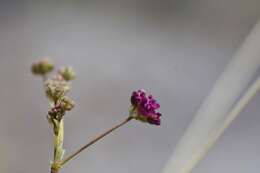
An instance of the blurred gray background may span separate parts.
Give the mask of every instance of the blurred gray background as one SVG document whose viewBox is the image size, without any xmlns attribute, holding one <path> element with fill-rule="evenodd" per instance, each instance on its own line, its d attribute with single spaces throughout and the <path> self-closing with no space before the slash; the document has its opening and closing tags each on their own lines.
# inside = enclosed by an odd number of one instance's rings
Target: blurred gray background
<svg viewBox="0 0 260 173">
<path fill-rule="evenodd" d="M 65 126 L 65 145 L 68 154 L 73 151 L 99 133 L 124 119 L 127 114 L 129 103 L 129 96 L 134 89 L 144 88 L 155 95 L 161 104 L 162 123 L 160 127 L 151 126 L 134 121 L 130 123 L 98 143 L 69 163 L 62 169 L 63 173 L 81 173 L 85 172 L 94 173 L 159 173 L 172 152 L 174 147 L 192 118 L 194 114 L 235 51 L 260 17 L 260 0 L 254 0 L 86 0 L 56 1 L 58 0 L 26 1 L 0 1 L 0 78 L 1 82 L 0 99 L 0 173 L 23 173 L 48 172 L 50 160 L 52 156 L 52 132 L 46 120 L 46 114 L 48 107 L 40 78 L 30 75 L 30 65 L 41 57 L 48 56 L 52 57 L 57 66 L 70 64 L 77 70 L 77 79 L 73 83 L 73 88 L 69 95 L 76 100 L 76 108 L 66 115 Z M 194 173 L 255 173 L 260 171 L 260 141 L 259 137 L 260 125 L 259 107 L 260 95 L 257 95 L 236 120 L 216 145 L 199 165 L 195 168 Z"/>
</svg>

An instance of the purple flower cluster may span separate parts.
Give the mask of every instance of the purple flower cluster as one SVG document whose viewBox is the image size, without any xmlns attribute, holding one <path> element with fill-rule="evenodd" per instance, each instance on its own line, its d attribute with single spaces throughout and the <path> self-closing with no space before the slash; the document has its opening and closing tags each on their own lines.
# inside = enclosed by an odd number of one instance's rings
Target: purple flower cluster
<svg viewBox="0 0 260 173">
<path fill-rule="evenodd" d="M 146 91 L 144 90 L 138 90 L 133 92 L 131 97 L 131 101 L 135 115 L 133 118 L 156 125 L 160 125 L 161 121 L 160 122 L 161 113 L 157 112 L 156 109 L 160 108 L 160 103 L 159 105 L 155 99 L 154 99 L 152 95 L 146 95 Z"/>
</svg>

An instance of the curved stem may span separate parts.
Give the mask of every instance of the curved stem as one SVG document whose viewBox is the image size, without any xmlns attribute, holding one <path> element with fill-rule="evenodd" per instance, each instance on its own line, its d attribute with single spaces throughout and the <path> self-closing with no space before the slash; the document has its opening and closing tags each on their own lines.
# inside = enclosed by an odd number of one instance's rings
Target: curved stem
<svg viewBox="0 0 260 173">
<path fill-rule="evenodd" d="M 85 149 L 87 148 L 99 140 L 115 130 L 122 126 L 128 122 L 132 119 L 134 118 L 131 117 L 129 117 L 117 125 L 108 130 L 103 133 L 99 135 L 88 143 L 82 147 L 74 153 L 69 156 L 62 161 L 61 164 L 62 166 L 70 160 L 76 156 L 80 153 Z"/>
</svg>

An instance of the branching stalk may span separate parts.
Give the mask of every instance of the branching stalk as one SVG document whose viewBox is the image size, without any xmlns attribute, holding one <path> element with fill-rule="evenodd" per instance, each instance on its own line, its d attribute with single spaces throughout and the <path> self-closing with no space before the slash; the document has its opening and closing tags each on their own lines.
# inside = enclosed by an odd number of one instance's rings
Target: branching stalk
<svg viewBox="0 0 260 173">
<path fill-rule="evenodd" d="M 90 146 L 104 137 L 115 130 L 122 126 L 128 122 L 133 118 L 131 117 L 129 117 L 117 125 L 108 130 L 103 133 L 99 135 L 88 143 L 82 147 L 74 153 L 69 156 L 66 158 L 61 162 L 61 166 L 62 166 L 68 162 L 68 161 L 72 159 L 84 150 Z"/>
</svg>

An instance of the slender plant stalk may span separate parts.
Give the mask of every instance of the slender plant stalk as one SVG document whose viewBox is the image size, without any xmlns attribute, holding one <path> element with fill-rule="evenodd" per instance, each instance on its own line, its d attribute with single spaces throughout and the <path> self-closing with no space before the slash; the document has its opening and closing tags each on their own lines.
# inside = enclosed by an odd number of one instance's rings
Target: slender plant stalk
<svg viewBox="0 0 260 173">
<path fill-rule="evenodd" d="M 203 157 L 204 152 L 209 151 L 204 148 L 206 142 L 210 138 L 216 137 L 215 135 L 221 131 L 217 132 L 216 131 L 226 120 L 228 112 L 232 109 L 232 107 L 242 93 L 250 83 L 260 66 L 260 51 L 259 47 L 260 41 L 260 20 L 237 51 L 232 59 L 216 82 L 212 89 L 201 105 L 189 126 L 177 145 L 172 156 L 161 173 L 190 173 Z M 210 148 L 211 144 L 206 144 Z M 209 142 L 213 145 L 215 143 Z"/>
<path fill-rule="evenodd" d="M 62 159 L 64 153 L 63 144 L 64 129 L 64 125 L 63 120 L 61 120 L 58 125 L 58 127 L 56 127 L 58 131 L 57 130 L 58 134 L 54 133 L 54 155 L 53 162 L 51 166 L 51 173 L 58 173 L 61 166 L 60 167 L 60 163 Z"/>
<path fill-rule="evenodd" d="M 203 149 L 199 152 L 200 153 L 191 159 L 193 159 L 192 161 L 193 163 L 197 162 L 203 158 L 209 150 L 216 142 L 218 139 L 224 132 L 229 126 L 235 118 L 236 118 L 246 105 L 250 102 L 260 89 L 260 76 L 245 93 L 242 97 L 236 104 L 232 109 L 227 115 L 227 117 L 225 120 L 218 129 L 209 136 L 208 140 L 202 148 Z M 191 172 L 193 167 L 184 167 L 183 171 L 180 172 L 182 173 L 189 173 Z"/>
<path fill-rule="evenodd" d="M 220 126 L 214 131 L 210 134 L 205 143 L 197 153 L 192 156 L 191 156 L 189 165 L 186 165 L 188 166 L 182 168 L 178 173 L 190 173 L 198 161 L 200 161 L 206 154 L 209 150 L 217 141 L 220 137 L 233 121 L 245 107 L 253 98 L 257 93 L 260 89 L 260 77 L 258 77 L 258 78 L 249 88 L 245 93 L 238 101 L 227 115 L 226 118 Z M 168 173 L 166 170 L 164 173 Z"/>
<path fill-rule="evenodd" d="M 43 81 L 43 84 L 47 79 L 47 75 L 43 75 L 42 77 Z"/>
<path fill-rule="evenodd" d="M 132 119 L 134 118 L 131 117 L 129 117 L 123 121 L 110 129 L 99 135 L 88 143 L 82 147 L 74 153 L 69 156 L 66 158 L 61 162 L 61 166 L 62 166 L 70 160 L 72 159 L 80 153 L 85 149 L 92 145 L 93 144 L 107 135 L 117 129 L 122 126 L 128 122 Z M 55 173 L 54 171 L 53 173 Z"/>
<path fill-rule="evenodd" d="M 56 169 L 52 167 L 51 169 L 51 173 L 58 173 L 59 171 L 59 169 Z"/>
</svg>

